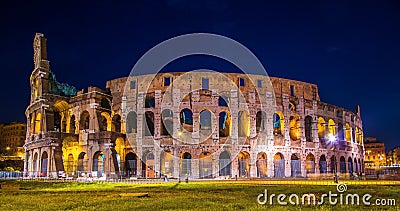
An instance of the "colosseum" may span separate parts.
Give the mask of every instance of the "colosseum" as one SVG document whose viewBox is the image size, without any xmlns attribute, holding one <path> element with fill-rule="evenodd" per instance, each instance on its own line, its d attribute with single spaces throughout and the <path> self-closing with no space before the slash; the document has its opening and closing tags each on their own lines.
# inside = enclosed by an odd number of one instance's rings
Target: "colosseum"
<svg viewBox="0 0 400 211">
<path fill-rule="evenodd" d="M 162 177 L 198 179 L 203 178 L 262 178 L 323 177 L 336 173 L 344 176 L 354 172 L 364 172 L 364 155 L 362 121 L 359 107 L 355 112 L 320 101 L 317 85 L 283 78 L 235 73 L 222 73 L 209 71 L 189 72 L 172 72 L 132 76 L 107 81 L 105 90 L 95 87 L 79 90 L 67 84 L 57 82 L 54 72 L 50 71 L 50 66 L 47 58 L 46 39 L 42 34 L 37 33 L 34 39 L 34 69 L 30 77 L 31 95 L 30 103 L 26 110 L 27 124 L 24 171 L 26 177 L 78 177 L 87 176 L 101 178 L 158 178 Z"/>
</svg>

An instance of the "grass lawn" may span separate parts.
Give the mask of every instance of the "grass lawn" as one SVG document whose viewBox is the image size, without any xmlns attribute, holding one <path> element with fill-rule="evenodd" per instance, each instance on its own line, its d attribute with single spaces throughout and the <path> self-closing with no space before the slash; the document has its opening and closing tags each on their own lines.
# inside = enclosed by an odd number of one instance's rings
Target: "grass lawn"
<svg viewBox="0 0 400 211">
<path fill-rule="evenodd" d="M 285 194 L 289 197 L 293 192 L 301 197 L 304 194 L 315 194 L 318 202 L 324 193 L 337 193 L 336 186 L 330 185 L 271 185 L 263 181 L 209 182 L 172 183 L 156 184 L 135 184 L 113 183 L 87 183 L 63 182 L 17 181 L 1 181 L 2 189 L 0 195 L 0 210 L 128 210 L 234 210 L 238 209 L 255 210 L 338 210 L 342 209 L 349 210 L 378 210 L 385 209 L 400 210 L 400 186 L 394 186 L 355 184 L 348 184 L 348 190 L 343 194 L 356 193 L 361 196 L 368 193 L 372 195 L 370 202 L 374 204 L 377 198 L 396 200 L 396 206 L 339 205 L 330 205 L 327 197 L 324 205 L 278 205 L 276 196 L 272 205 L 268 204 L 262 205 L 257 204 L 257 196 L 267 189 L 269 194 Z M 289 202 L 287 197 L 284 201 Z M 359 203 L 362 204 L 362 198 Z M 14 189 L 19 187 L 19 190 Z"/>
</svg>

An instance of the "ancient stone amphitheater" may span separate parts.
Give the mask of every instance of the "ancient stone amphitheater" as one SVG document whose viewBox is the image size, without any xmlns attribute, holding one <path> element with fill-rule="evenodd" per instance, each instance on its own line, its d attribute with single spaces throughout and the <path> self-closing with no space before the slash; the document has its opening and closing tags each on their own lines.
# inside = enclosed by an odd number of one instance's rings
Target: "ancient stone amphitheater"
<svg viewBox="0 0 400 211">
<path fill-rule="evenodd" d="M 132 76 L 107 81 L 105 90 L 94 87 L 77 91 L 74 87 L 56 81 L 54 73 L 50 71 L 46 48 L 46 40 L 43 34 L 36 34 L 34 41 L 34 69 L 31 76 L 31 102 L 26 110 L 27 122 L 25 176 L 34 177 L 56 177 L 63 175 L 70 177 L 79 177 L 86 176 L 108 178 L 154 178 L 167 176 L 177 178 L 259 178 L 324 177 L 336 172 L 343 175 L 364 170 L 364 156 L 362 124 L 359 107 L 355 112 L 320 101 L 317 85 L 304 82 L 268 76 L 206 71 L 188 72 L 174 72 Z"/>
</svg>

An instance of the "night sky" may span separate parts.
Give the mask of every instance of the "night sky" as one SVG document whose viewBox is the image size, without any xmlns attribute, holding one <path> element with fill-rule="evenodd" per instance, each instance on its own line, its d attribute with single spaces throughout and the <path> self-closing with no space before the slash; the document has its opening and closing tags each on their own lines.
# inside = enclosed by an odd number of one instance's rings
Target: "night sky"
<svg viewBox="0 0 400 211">
<path fill-rule="evenodd" d="M 398 93 L 400 62 L 400 3 L 396 1 L 336 1 L 332 0 L 306 1 L 270 1 L 274 3 L 243 1 L 214 0 L 205 2 L 201 1 L 169 0 L 165 1 L 136 1 L 128 3 L 114 3 L 110 1 L 80 2 L 36 1 L 28 2 L 15 0 L 2 3 L 0 10 L 0 30 L 1 99 L 0 122 L 26 121 L 24 113 L 30 97 L 29 77 L 33 67 L 33 49 L 32 44 L 35 32 L 41 32 L 46 36 L 51 70 L 55 73 L 59 82 L 65 82 L 75 86 L 78 90 L 93 85 L 104 89 L 107 80 L 127 76 L 135 63 L 145 52 L 159 43 L 174 36 L 199 32 L 220 34 L 232 38 L 249 48 L 261 61 L 269 75 L 299 80 L 318 84 L 320 96 L 322 101 L 353 110 L 359 104 L 361 108 L 365 136 L 374 136 L 386 143 L 386 147 L 390 149 L 400 144 L 398 136 L 400 112 L 396 110 L 400 103 L 400 97 Z M 232 64 L 212 57 L 202 56 L 190 56 L 174 61 L 163 69 L 167 71 L 184 71 L 201 68 L 232 72 L 236 69 Z"/>
</svg>

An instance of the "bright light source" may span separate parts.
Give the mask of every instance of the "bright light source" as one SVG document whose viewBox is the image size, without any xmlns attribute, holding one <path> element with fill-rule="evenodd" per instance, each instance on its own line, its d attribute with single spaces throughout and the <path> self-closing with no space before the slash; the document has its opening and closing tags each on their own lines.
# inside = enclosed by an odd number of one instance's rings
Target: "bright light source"
<svg viewBox="0 0 400 211">
<path fill-rule="evenodd" d="M 183 134 L 182 130 L 181 132 L 180 130 L 178 133 L 178 136 L 182 136 Z"/>
<path fill-rule="evenodd" d="M 331 142 L 335 142 L 336 140 L 335 136 L 331 135 L 329 137 L 329 141 Z"/>
<path fill-rule="evenodd" d="M 6 150 L 10 150 L 10 147 L 6 147 Z"/>
</svg>

